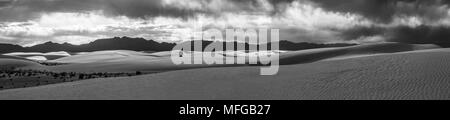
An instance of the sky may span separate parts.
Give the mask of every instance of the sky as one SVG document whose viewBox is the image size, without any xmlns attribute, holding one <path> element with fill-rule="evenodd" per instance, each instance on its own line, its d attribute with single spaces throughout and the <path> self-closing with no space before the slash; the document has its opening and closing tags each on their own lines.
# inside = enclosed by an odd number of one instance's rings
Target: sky
<svg viewBox="0 0 450 120">
<path fill-rule="evenodd" d="M 0 43 L 8 43 L 28 46 L 50 41 L 59 43 L 84 44 L 100 38 L 109 38 L 119 36 L 139 37 L 166 42 L 177 42 L 181 40 L 173 35 L 192 31 L 199 26 L 206 30 L 211 28 L 222 30 L 229 28 L 256 29 L 265 28 L 280 29 L 280 40 L 287 40 L 295 42 L 332 43 L 348 42 L 355 43 L 397 42 L 412 43 L 435 43 L 446 42 L 450 37 L 450 1 L 444 0 L 0 0 Z"/>
</svg>

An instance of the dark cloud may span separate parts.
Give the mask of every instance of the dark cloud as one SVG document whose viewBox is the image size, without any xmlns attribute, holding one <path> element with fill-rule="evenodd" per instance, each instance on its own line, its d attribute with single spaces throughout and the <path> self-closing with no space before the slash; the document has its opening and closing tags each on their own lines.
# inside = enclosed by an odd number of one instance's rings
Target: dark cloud
<svg viewBox="0 0 450 120">
<path fill-rule="evenodd" d="M 432 24 L 445 19 L 449 17 L 448 13 L 450 1 L 446 0 L 312 0 L 320 6 L 327 10 L 332 11 L 353 13 L 357 13 L 378 23 L 387 23 L 385 24 L 393 23 L 394 17 L 400 17 L 415 16 L 422 20 L 423 24 L 419 26 L 400 25 L 388 27 L 372 26 L 359 26 L 341 32 L 341 38 L 348 40 L 354 40 L 363 37 L 380 36 L 384 37 L 385 41 L 392 42 L 397 42 L 417 44 L 436 44 L 447 47 L 450 47 L 450 28 L 445 25 L 430 25 Z"/>
<path fill-rule="evenodd" d="M 196 14 L 194 13 L 214 14 L 218 14 L 206 9 L 200 10 L 196 10 L 184 9 L 173 7 L 166 7 L 162 5 L 162 0 L 14 0 L 15 1 L 12 7 L 6 8 L 0 11 L 0 21 L 25 21 L 32 18 L 38 17 L 40 13 L 55 12 L 79 12 L 96 10 L 100 10 L 104 11 L 108 15 L 116 16 L 118 15 L 122 15 L 135 18 L 151 17 L 156 16 L 163 16 L 180 17 L 185 18 Z M 259 9 L 253 9 L 264 7 L 259 5 L 257 0 L 228 0 L 235 6 L 234 9 L 228 9 L 224 8 L 224 10 L 228 10 L 232 12 L 241 12 L 256 11 Z M 277 4 L 284 3 L 289 3 L 294 0 L 268 0 L 271 5 L 276 8 Z M 2 6 L 11 5 L 13 0 L 10 0 L 6 1 L 2 0 L 0 3 L 0 7 Z M 204 0 L 206 1 L 201 3 L 210 3 L 212 0 Z M 197 0 L 191 0 L 194 2 Z M 222 10 L 217 12 L 223 12 Z"/>
<path fill-rule="evenodd" d="M 379 36 L 383 36 L 387 42 L 396 42 L 414 44 L 435 44 L 440 45 L 444 47 L 450 47 L 450 27 L 442 26 L 430 26 L 422 25 L 417 27 L 401 26 L 389 28 L 372 26 L 373 27 L 359 27 L 348 30 L 342 32 L 342 37 L 347 40 L 354 40 L 363 37 Z"/>
<path fill-rule="evenodd" d="M 283 29 L 281 34 L 284 39 L 295 41 L 313 41 L 330 42 L 329 39 L 335 39 L 326 36 L 326 34 L 339 35 L 340 39 L 347 40 L 354 40 L 362 37 L 381 36 L 392 42 L 417 43 L 449 43 L 450 35 L 450 29 L 444 25 L 438 26 L 426 26 L 449 17 L 448 11 L 449 9 L 447 5 L 450 5 L 450 0 L 309 0 L 327 11 L 332 12 L 353 13 L 361 15 L 377 24 L 388 24 L 393 22 L 394 17 L 411 16 L 419 17 L 425 24 L 418 27 L 413 27 L 406 25 L 401 25 L 388 27 L 372 26 L 359 26 L 341 31 L 337 30 L 331 30 L 327 33 L 301 30 L 296 27 Z M 232 7 L 219 9 L 221 11 L 214 11 L 207 9 L 192 9 L 164 6 L 161 0 L 0 0 L 0 27 L 4 26 L 1 22 L 10 21 L 28 21 L 33 18 L 40 17 L 42 13 L 59 12 L 82 12 L 100 10 L 109 16 L 127 16 L 133 18 L 142 18 L 158 16 L 163 16 L 187 18 L 197 13 L 201 13 L 213 16 L 219 16 L 224 12 L 248 13 L 255 12 L 261 12 L 265 6 L 260 5 L 258 0 L 227 0 L 232 3 Z M 263 12 L 271 12 L 274 14 L 281 12 L 295 0 L 267 0 L 274 9 L 271 11 L 262 11 Z M 60 33 L 64 35 L 70 34 L 87 36 L 92 33 L 72 33 L 65 31 Z M 202 4 L 207 4 L 213 0 L 203 0 Z M 18 38 L 23 38 L 27 36 L 11 36 Z M 151 33 L 151 31 L 143 31 L 140 33 Z M 121 34 L 119 33 L 110 33 L 113 34 Z"/>
<path fill-rule="evenodd" d="M 0 21 L 26 21 L 33 18 L 38 17 L 39 17 L 41 13 L 59 11 L 63 12 L 66 11 L 73 11 L 92 10 L 92 8 L 96 6 L 95 0 L 41 0 L 15 0 L 15 2 L 10 7 L 0 10 L 0 17 L 1 15 Z"/>
<path fill-rule="evenodd" d="M 87 11 L 100 10 L 104 11 L 108 15 L 114 15 L 112 16 L 122 15 L 130 17 L 142 17 L 164 16 L 168 16 L 185 17 L 190 15 L 189 12 L 195 12 L 197 11 L 182 10 L 174 8 L 164 8 L 161 4 L 161 0 L 16 0 L 14 4 L 11 7 L 0 10 L 0 21 L 25 21 L 37 17 L 42 13 L 53 12 L 83 12 Z M 0 2 L 0 5 L 7 4 Z"/>
<path fill-rule="evenodd" d="M 369 26 L 371 27 L 356 27 L 351 29 L 345 30 L 341 32 L 341 37 L 345 40 L 354 40 L 363 37 L 368 37 L 372 36 L 383 35 L 386 30 L 387 29 L 379 27 L 373 26 Z"/>
<path fill-rule="evenodd" d="M 0 0 L 0 8 L 6 7 L 11 5 L 14 1 L 15 0 Z"/>
<path fill-rule="evenodd" d="M 361 14 L 362 15 L 373 20 L 374 21 L 386 23 L 391 22 L 394 16 L 403 16 L 401 15 L 410 16 L 420 16 L 430 20 L 438 19 L 446 15 L 446 12 L 440 10 L 439 8 L 444 5 L 449 5 L 450 1 L 446 0 L 311 0 L 317 3 L 324 8 L 331 11 L 346 12 Z"/>
<path fill-rule="evenodd" d="M 422 26 L 421 26 L 413 28 L 409 27 L 398 27 L 387 31 L 387 36 L 389 37 L 388 41 L 393 42 L 411 43 L 418 44 L 437 44 L 442 45 L 449 44 L 450 46 L 450 28 L 448 27 L 440 27 Z"/>
<path fill-rule="evenodd" d="M 171 8 L 163 7 L 161 1 L 162 0 L 99 0 L 102 1 L 99 5 L 104 7 L 100 8 L 111 15 L 122 15 L 135 18 L 151 17 L 156 16 L 164 16 L 181 17 L 185 17 L 193 15 L 189 13 L 201 12 L 200 11 L 192 10 L 184 10 L 175 8 Z"/>
<path fill-rule="evenodd" d="M 393 14 L 393 9 L 392 5 L 394 2 L 394 0 L 312 0 L 327 10 L 333 11 L 357 13 L 373 19 L 378 20 L 384 21 L 390 18 Z"/>
</svg>

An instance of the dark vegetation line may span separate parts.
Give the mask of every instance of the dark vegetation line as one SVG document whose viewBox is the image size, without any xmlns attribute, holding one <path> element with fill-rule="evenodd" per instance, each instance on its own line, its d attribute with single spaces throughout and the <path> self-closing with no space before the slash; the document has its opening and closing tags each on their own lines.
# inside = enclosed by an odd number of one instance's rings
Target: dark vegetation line
<svg viewBox="0 0 450 120">
<path fill-rule="evenodd" d="M 52 84 L 67 82 L 71 82 L 83 80 L 99 78 L 122 77 L 128 77 L 146 74 L 152 74 L 150 73 L 146 73 L 139 71 L 132 73 L 108 73 L 104 72 L 94 73 L 87 73 L 65 72 L 54 72 L 42 70 L 26 70 L 18 69 L 11 67 L 7 68 L 0 68 L 0 90 L 17 88 L 21 88 L 37 86 Z"/>
<path fill-rule="evenodd" d="M 67 65 L 70 63 L 64 63 L 54 62 L 40 61 L 31 60 L 31 61 L 36 62 L 42 65 L 47 66 L 56 66 L 63 65 Z"/>
</svg>

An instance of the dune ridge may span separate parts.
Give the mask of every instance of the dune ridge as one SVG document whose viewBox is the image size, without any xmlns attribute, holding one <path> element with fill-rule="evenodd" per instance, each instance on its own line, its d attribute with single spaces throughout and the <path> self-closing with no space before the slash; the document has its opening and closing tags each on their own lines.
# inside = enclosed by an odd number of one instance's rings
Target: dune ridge
<svg viewBox="0 0 450 120">
<path fill-rule="evenodd" d="M 354 56 L 364 56 L 385 53 L 392 53 L 412 51 L 441 48 L 439 46 L 435 45 L 428 44 L 422 45 L 407 44 L 401 43 L 376 43 L 378 44 L 373 44 L 353 46 L 348 47 L 332 48 L 328 48 L 314 49 L 297 51 L 285 52 L 280 54 L 279 64 L 283 65 L 296 64 L 307 63 L 339 57 Z"/>
<path fill-rule="evenodd" d="M 23 68 L 26 69 L 34 69 L 61 72 L 126 72 L 144 71 L 153 72 L 159 72 L 175 70 L 189 69 L 213 67 L 245 66 L 248 65 L 219 65 L 215 64 L 211 65 L 202 64 L 198 65 L 177 65 L 173 64 L 170 58 L 170 51 L 162 52 L 148 53 L 125 50 L 113 50 L 109 51 L 104 51 L 88 52 L 81 54 L 64 57 L 53 60 L 48 60 L 48 62 L 63 63 L 71 63 L 63 65 L 39 67 L 33 66 Z M 280 65 L 301 64 L 324 60 L 331 60 L 339 58 L 362 56 L 386 53 L 391 53 L 430 49 L 437 48 L 439 47 L 432 45 L 414 45 L 398 43 L 380 43 L 378 44 L 360 45 L 356 46 L 333 48 L 325 48 L 295 51 L 281 51 L 251 52 L 247 53 L 242 51 L 234 52 L 224 51 L 224 53 L 213 53 L 211 54 L 221 55 L 225 57 L 247 56 L 248 57 L 258 57 L 258 55 L 271 54 L 280 54 Z M 201 52 L 194 52 L 191 54 L 204 54 Z"/>
<path fill-rule="evenodd" d="M 53 60 L 57 59 L 71 56 L 72 55 L 67 52 L 63 51 L 59 51 L 61 52 L 50 52 L 46 53 L 34 52 L 15 52 L 3 54 L 3 55 L 10 56 L 20 57 L 32 60 L 39 60 L 44 61 L 49 60 Z"/>
</svg>

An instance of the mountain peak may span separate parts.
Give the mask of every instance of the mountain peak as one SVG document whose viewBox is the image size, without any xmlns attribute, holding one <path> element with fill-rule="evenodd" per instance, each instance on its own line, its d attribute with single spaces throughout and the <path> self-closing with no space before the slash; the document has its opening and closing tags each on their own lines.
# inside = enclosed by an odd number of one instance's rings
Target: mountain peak
<svg viewBox="0 0 450 120">
<path fill-rule="evenodd" d="M 87 44 L 78 45 L 74 45 L 69 43 L 65 43 L 61 44 L 50 41 L 44 43 L 29 47 L 24 47 L 16 45 L 16 46 L 10 44 L 2 45 L 0 44 L 3 47 L 0 47 L 0 53 L 15 52 L 53 52 L 57 51 L 78 52 L 87 52 L 107 50 L 122 50 L 145 51 L 170 51 L 177 44 L 173 43 L 159 42 L 152 40 L 147 40 L 143 38 L 133 38 L 124 36 L 122 37 L 116 37 L 112 38 L 100 39 L 93 41 Z M 280 43 L 280 50 L 297 50 L 318 48 L 329 47 L 338 47 L 354 45 L 356 44 L 344 44 L 346 43 L 338 44 L 328 44 L 306 43 L 295 43 L 290 41 L 282 40 Z M 215 41 L 206 41 L 202 40 L 204 47 L 214 42 Z M 183 44 L 182 42 L 178 44 Z"/>
<path fill-rule="evenodd" d="M 42 44 L 57 44 L 59 43 L 55 43 L 51 41 L 48 41 Z"/>
</svg>

